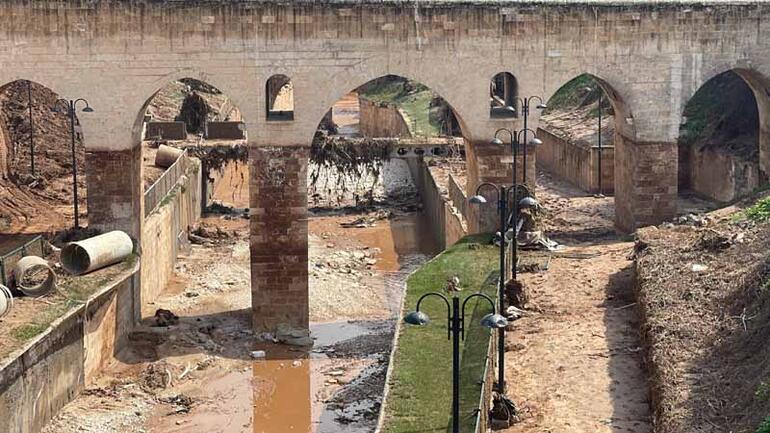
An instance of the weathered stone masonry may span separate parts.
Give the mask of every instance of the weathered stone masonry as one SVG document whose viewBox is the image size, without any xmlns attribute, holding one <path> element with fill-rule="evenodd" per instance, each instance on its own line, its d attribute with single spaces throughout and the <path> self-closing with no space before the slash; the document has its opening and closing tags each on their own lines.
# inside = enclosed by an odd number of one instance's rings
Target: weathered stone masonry
<svg viewBox="0 0 770 433">
<path fill-rule="evenodd" d="M 307 169 L 309 158 L 309 146 L 284 147 L 255 147 L 250 150 L 250 191 L 252 207 L 250 216 L 251 234 L 250 240 L 252 284 L 252 300 L 254 323 L 261 329 L 273 329 L 279 324 L 286 324 L 296 328 L 307 328 L 309 319 L 308 280 L 308 226 L 307 203 Z"/>
<path fill-rule="evenodd" d="M 714 0 L 661 3 L 591 3 L 535 1 L 465 2 L 434 1 L 408 2 L 257 2 L 249 0 L 214 1 L 76 0 L 66 2 L 9 0 L 0 2 L 0 84 L 29 78 L 66 97 L 87 99 L 96 112 L 79 115 L 88 153 L 89 221 L 102 228 L 121 228 L 139 238 L 142 224 L 141 161 L 139 151 L 142 109 L 154 93 L 173 80 L 190 77 L 208 82 L 229 95 L 242 112 L 252 150 L 253 286 L 256 325 L 268 327 L 285 320 L 304 326 L 307 321 L 307 300 L 306 241 L 304 179 L 280 187 L 269 179 L 282 163 L 286 179 L 296 176 L 292 169 L 304 170 L 308 146 L 320 120 L 338 98 L 370 80 L 392 73 L 418 81 L 436 91 L 453 107 L 470 147 L 468 192 L 484 181 L 508 179 L 510 149 L 486 147 L 498 127 L 521 127 L 521 119 L 492 119 L 489 114 L 489 83 L 498 72 L 511 72 L 517 80 L 519 96 L 539 95 L 546 100 L 567 81 L 585 72 L 597 77 L 613 103 L 617 131 L 624 138 L 616 147 L 615 197 L 618 227 L 628 231 L 672 217 L 675 211 L 677 167 L 675 145 L 685 103 L 710 77 L 734 69 L 754 91 L 760 111 L 760 167 L 766 179 L 770 169 L 770 4 L 735 4 Z M 279 73 L 291 79 L 294 98 L 293 122 L 267 122 L 266 80 Z M 537 109 L 530 118 L 529 127 L 538 129 Z M 287 156 L 287 162 L 275 163 L 268 155 Z M 274 192 L 287 200 L 275 201 Z"/>
</svg>

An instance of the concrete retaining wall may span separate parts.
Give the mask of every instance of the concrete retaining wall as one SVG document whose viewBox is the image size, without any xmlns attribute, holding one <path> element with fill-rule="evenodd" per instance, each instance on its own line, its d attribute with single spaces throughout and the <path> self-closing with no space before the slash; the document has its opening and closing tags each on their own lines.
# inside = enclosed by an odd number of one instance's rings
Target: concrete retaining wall
<svg viewBox="0 0 770 433">
<path fill-rule="evenodd" d="M 175 121 L 171 122 L 147 122 L 145 125 L 145 131 L 144 138 L 150 140 L 158 138 L 166 140 L 185 140 L 187 137 L 186 124 L 182 121 Z"/>
<path fill-rule="evenodd" d="M 206 139 L 212 139 L 240 140 L 246 138 L 245 129 L 245 124 L 240 121 L 221 121 L 217 122 L 206 122 Z"/>
<path fill-rule="evenodd" d="M 539 128 L 537 133 L 543 144 L 537 147 L 537 164 L 548 172 L 568 181 L 579 188 L 591 193 L 599 193 L 598 174 L 599 148 L 595 146 L 583 146 L 569 141 L 552 133 L 546 129 Z M 602 194 L 614 194 L 614 146 L 602 146 Z"/>
<path fill-rule="evenodd" d="M 462 217 L 451 204 L 448 197 L 443 195 L 423 158 L 406 158 L 412 177 L 417 187 L 423 203 L 423 211 L 430 224 L 431 235 L 435 244 L 440 250 L 444 250 L 468 234 L 464 226 Z"/>
<path fill-rule="evenodd" d="M 360 133 L 365 137 L 377 138 L 380 137 L 407 137 L 411 136 L 408 126 L 402 114 L 397 107 L 383 104 L 365 99 L 359 97 L 360 111 L 359 125 Z"/>
<path fill-rule="evenodd" d="M 701 150 L 689 149 L 688 164 L 684 167 L 680 166 L 680 170 L 684 169 L 689 172 L 688 187 L 696 193 L 720 202 L 728 202 L 747 195 L 760 185 L 760 173 L 758 161 L 748 161 L 737 156 L 708 149 Z"/>
<path fill-rule="evenodd" d="M 191 166 L 186 175 L 181 177 L 177 185 L 159 207 L 145 221 L 141 240 L 142 244 L 142 259 L 141 278 L 142 288 L 141 309 L 143 317 L 154 314 L 154 309 L 149 303 L 154 302 L 164 289 L 174 272 L 174 268 L 180 249 L 180 245 L 186 245 L 190 228 L 200 217 L 201 213 L 202 177 L 201 163 L 197 158 L 190 158 Z"/>
<path fill-rule="evenodd" d="M 74 399 L 84 387 L 89 385 L 101 369 L 113 360 L 119 350 L 127 340 L 129 331 L 139 318 L 139 286 L 138 265 L 134 265 L 89 299 L 87 303 L 78 306 L 56 321 L 42 334 L 0 363 L 0 431 L 7 433 L 37 433 L 65 405 Z"/>
</svg>

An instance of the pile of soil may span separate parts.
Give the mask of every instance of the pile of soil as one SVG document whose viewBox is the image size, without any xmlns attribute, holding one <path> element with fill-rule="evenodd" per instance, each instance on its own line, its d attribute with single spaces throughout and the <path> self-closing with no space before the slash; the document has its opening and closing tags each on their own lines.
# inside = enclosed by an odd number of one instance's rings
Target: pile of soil
<svg viewBox="0 0 770 433">
<path fill-rule="evenodd" d="M 755 431 L 761 420 L 770 414 L 770 349 L 766 329 L 770 316 L 770 224 L 750 224 L 733 222 L 724 210 L 701 227 L 687 225 L 664 228 L 650 227 L 639 231 L 636 246 L 636 265 L 638 302 L 643 313 L 642 331 L 647 350 L 656 433 Z"/>
<path fill-rule="evenodd" d="M 72 162 L 70 121 L 67 113 L 51 111 L 59 96 L 49 89 L 31 82 L 31 95 L 35 157 L 35 176 L 31 174 L 29 140 L 30 132 L 28 86 L 27 81 L 19 80 L 0 89 L 0 120 L 6 140 L 0 146 L 6 146 L 3 152 L 7 159 L 7 168 L 0 171 L 6 175 L 0 178 L 0 230 L 7 231 L 55 231 L 68 225 L 73 215 L 71 210 L 65 215 L 51 208 L 63 208 L 72 204 Z M 79 132 L 76 136 L 76 162 L 78 170 L 79 201 L 81 213 L 86 212 L 85 148 Z"/>
</svg>

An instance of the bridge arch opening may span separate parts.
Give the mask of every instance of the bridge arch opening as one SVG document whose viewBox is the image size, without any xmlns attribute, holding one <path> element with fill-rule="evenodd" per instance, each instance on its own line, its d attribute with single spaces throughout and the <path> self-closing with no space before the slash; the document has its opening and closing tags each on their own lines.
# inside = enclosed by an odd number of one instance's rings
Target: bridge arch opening
<svg viewBox="0 0 770 433">
<path fill-rule="evenodd" d="M 518 85 L 515 76 L 509 72 L 500 72 L 493 76 L 490 85 L 490 118 L 515 118 L 519 117 L 519 109 L 517 101 L 518 93 Z"/>
<path fill-rule="evenodd" d="M 544 143 L 536 148 L 538 168 L 558 184 L 563 184 L 571 195 L 593 195 L 591 206 L 595 218 L 600 218 L 604 227 L 612 231 L 617 217 L 615 213 L 616 207 L 628 200 L 626 189 L 619 185 L 624 174 L 617 171 L 616 160 L 624 150 L 624 137 L 634 137 L 632 116 L 622 98 L 608 82 L 591 74 L 584 73 L 566 82 L 548 99 L 546 108 L 541 115 L 537 135 Z"/>
<path fill-rule="evenodd" d="M 266 83 L 266 117 L 268 121 L 285 121 L 294 119 L 294 105 L 293 84 L 288 76 L 281 74 L 270 76 Z"/>
<path fill-rule="evenodd" d="M 241 110 L 228 95 L 215 86 L 199 78 L 185 77 L 168 82 L 146 101 L 139 113 L 142 120 L 141 136 L 144 211 L 141 241 L 142 281 L 145 298 L 141 300 L 143 318 L 151 317 L 158 308 L 170 310 L 181 316 L 196 317 L 205 322 L 230 323 L 246 329 L 251 316 L 249 295 L 251 286 L 249 248 L 249 179 L 247 134 Z M 180 288 L 189 300 L 182 303 L 185 310 L 180 311 Z M 205 282 L 201 282 L 203 268 L 207 274 Z M 229 299 L 224 304 L 214 298 Z"/>
<path fill-rule="evenodd" d="M 750 194 L 767 180 L 767 171 L 761 166 L 762 142 L 767 140 L 762 133 L 762 125 L 767 123 L 768 98 L 766 80 L 753 71 L 736 69 L 719 73 L 704 83 L 687 102 L 683 111 L 678 140 L 678 187 L 681 194 L 685 197 L 723 203 L 730 202 Z M 682 208 L 679 212 L 689 212 L 690 208 Z M 700 205 L 708 207 L 708 203 Z"/>
<path fill-rule="evenodd" d="M 75 126 L 75 141 L 73 146 L 68 100 L 44 85 L 23 78 L 0 86 L 0 197 L 0 233 L 43 233 L 52 235 L 73 228 L 75 217 L 75 185 L 77 189 L 78 224 L 82 227 L 87 226 L 87 215 L 86 151 L 83 138 L 83 133 L 78 116 L 85 106 L 83 102 L 79 102 L 74 112 Z M 80 95 L 64 95 L 76 98 Z"/>
</svg>

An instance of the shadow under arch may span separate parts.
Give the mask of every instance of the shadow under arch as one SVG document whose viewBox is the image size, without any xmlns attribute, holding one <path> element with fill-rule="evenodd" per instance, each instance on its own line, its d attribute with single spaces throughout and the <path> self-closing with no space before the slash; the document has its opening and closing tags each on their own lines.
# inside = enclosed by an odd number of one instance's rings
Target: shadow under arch
<svg viewBox="0 0 770 433">
<path fill-rule="evenodd" d="M 679 115 L 684 119 L 687 105 L 698 92 L 718 77 L 730 72 L 734 73 L 743 80 L 753 94 L 758 114 L 758 147 L 759 153 L 760 183 L 766 183 L 770 177 L 770 77 L 766 74 L 755 69 L 727 64 L 719 64 L 710 69 L 697 83 L 691 94 L 687 95 L 686 103 L 682 105 Z"/>
</svg>

